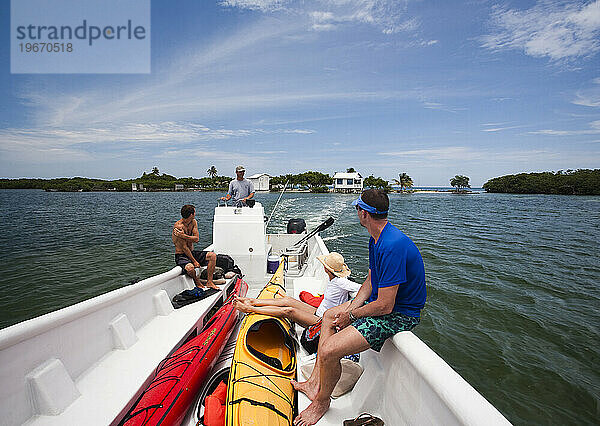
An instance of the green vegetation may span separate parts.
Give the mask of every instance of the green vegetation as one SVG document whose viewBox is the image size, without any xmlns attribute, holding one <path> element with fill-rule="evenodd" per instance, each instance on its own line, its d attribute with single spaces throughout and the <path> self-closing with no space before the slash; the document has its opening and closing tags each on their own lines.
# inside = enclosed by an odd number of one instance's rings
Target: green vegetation
<svg viewBox="0 0 600 426">
<path fill-rule="evenodd" d="M 73 192 L 80 191 L 86 192 L 93 191 L 117 191 L 122 192 L 131 191 L 133 182 L 139 188 L 141 184 L 146 191 L 157 191 L 174 190 L 176 184 L 180 184 L 186 189 L 194 189 L 206 191 L 216 190 L 221 191 L 227 190 L 231 177 L 221 176 L 206 177 L 198 179 L 190 177 L 184 178 L 179 178 L 164 173 L 160 174 L 159 169 L 155 166 L 150 173 L 144 172 L 141 177 L 127 180 L 106 180 L 85 178 L 81 177 L 46 179 L 0 179 L 0 189 L 43 189 L 49 191 Z"/>
<path fill-rule="evenodd" d="M 312 187 L 310 191 L 312 193 L 329 193 L 329 188 L 326 186 L 315 186 L 317 187 Z"/>
<path fill-rule="evenodd" d="M 333 179 L 328 175 L 320 172 L 308 171 L 303 173 L 294 175 L 290 174 L 283 175 L 271 178 L 270 183 L 273 190 L 277 191 L 280 186 L 282 189 L 286 182 L 288 182 L 288 188 L 293 187 L 298 187 L 311 190 L 316 187 L 322 187 L 333 183 Z"/>
<path fill-rule="evenodd" d="M 364 183 L 364 187 L 367 188 L 373 188 L 380 189 L 386 192 L 390 192 L 392 189 L 390 185 L 387 180 L 377 177 L 377 178 L 372 175 L 368 176 L 370 177 L 365 178 Z"/>
<path fill-rule="evenodd" d="M 405 173 L 400 173 L 399 175 L 399 179 L 394 179 L 394 183 L 397 185 L 400 185 L 401 189 L 401 192 L 404 192 L 405 188 L 408 189 L 412 188 L 413 184 L 413 182 L 409 175 Z"/>
<path fill-rule="evenodd" d="M 486 192 L 501 193 L 536 194 L 590 195 L 600 195 L 600 169 L 582 169 L 574 171 L 572 170 L 553 172 L 531 173 L 524 173 L 493 178 L 486 182 L 483 186 Z"/>
<path fill-rule="evenodd" d="M 462 175 L 456 175 L 454 178 L 450 179 L 450 185 L 456 188 L 456 192 L 466 192 L 465 188 L 470 188 L 469 180 L 470 178 L 466 176 Z"/>
</svg>

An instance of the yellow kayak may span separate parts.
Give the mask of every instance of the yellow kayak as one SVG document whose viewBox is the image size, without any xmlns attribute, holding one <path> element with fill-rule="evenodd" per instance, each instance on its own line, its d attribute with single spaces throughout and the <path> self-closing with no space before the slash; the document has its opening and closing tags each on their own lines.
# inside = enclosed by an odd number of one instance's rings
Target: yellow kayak
<svg viewBox="0 0 600 426">
<path fill-rule="evenodd" d="M 291 323 L 287 320 L 255 313 L 251 313 L 246 316 L 241 325 L 237 340 L 228 382 L 225 424 L 229 426 L 246 425 L 274 426 L 279 425 L 291 425 L 297 409 L 297 395 L 289 380 L 296 379 L 296 358 L 294 341 L 291 336 Z M 283 259 L 276 272 L 257 297 L 261 299 L 268 299 L 285 297 L 283 283 Z"/>
</svg>

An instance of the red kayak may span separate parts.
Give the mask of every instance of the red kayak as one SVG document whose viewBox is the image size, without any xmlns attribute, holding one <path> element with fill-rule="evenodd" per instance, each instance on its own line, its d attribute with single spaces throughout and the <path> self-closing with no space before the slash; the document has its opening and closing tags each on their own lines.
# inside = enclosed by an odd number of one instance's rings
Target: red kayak
<svg viewBox="0 0 600 426">
<path fill-rule="evenodd" d="M 140 425 L 167 425 L 180 424 L 210 370 L 222 351 L 238 319 L 238 311 L 233 308 L 233 294 L 245 296 L 248 288 L 248 284 L 238 277 L 231 295 L 208 322 L 201 333 L 184 344 L 170 356 L 166 358 L 158 365 L 154 378 L 137 402 L 128 412 L 120 424 L 129 426 Z"/>
</svg>

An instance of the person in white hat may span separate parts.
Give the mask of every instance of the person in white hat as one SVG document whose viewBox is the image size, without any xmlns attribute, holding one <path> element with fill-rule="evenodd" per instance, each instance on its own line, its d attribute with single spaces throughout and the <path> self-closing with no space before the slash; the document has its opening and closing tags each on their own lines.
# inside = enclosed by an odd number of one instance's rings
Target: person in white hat
<svg viewBox="0 0 600 426">
<path fill-rule="evenodd" d="M 323 265 L 325 271 L 329 278 L 323 299 L 317 308 L 307 303 L 288 296 L 275 299 L 256 299 L 240 297 L 235 297 L 234 306 L 242 312 L 256 313 L 289 319 L 304 327 L 308 327 L 318 323 L 326 310 L 339 305 L 348 301 L 350 293 L 360 290 L 360 284 L 350 281 L 347 277 L 352 273 L 345 263 L 342 255 L 335 251 L 327 255 L 316 257 Z"/>
<path fill-rule="evenodd" d="M 236 167 L 236 178 L 230 182 L 228 192 L 225 197 L 221 197 L 221 200 L 227 201 L 233 198 L 234 205 L 239 202 L 245 205 L 247 200 L 253 198 L 255 192 L 253 183 L 251 181 L 244 178 L 245 170 L 244 166 L 240 165 Z"/>
</svg>

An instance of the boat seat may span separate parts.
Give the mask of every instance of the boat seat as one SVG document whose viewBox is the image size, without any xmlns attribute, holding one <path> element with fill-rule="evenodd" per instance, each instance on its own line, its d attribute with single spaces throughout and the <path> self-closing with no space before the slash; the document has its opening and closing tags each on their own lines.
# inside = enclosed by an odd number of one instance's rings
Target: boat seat
<svg viewBox="0 0 600 426">
<path fill-rule="evenodd" d="M 81 419 L 86 419 L 86 425 L 105 425 L 116 424 L 136 400 L 152 378 L 157 365 L 203 326 L 203 320 L 212 307 L 220 303 L 226 293 L 222 290 L 208 298 L 172 311 L 167 315 L 155 317 L 135 331 L 134 339 L 129 339 L 129 343 L 111 351 L 73 381 L 79 394 L 70 405 L 66 407 L 60 416 L 50 415 L 35 415 L 25 424 L 32 425 L 50 425 L 81 424 Z M 118 316 L 117 327 L 127 330 L 131 327 L 126 316 Z M 225 286 L 230 287 L 233 280 L 229 280 Z"/>
<path fill-rule="evenodd" d="M 314 295 L 323 294 L 325 288 L 326 282 L 322 279 L 317 278 L 313 277 L 301 277 L 294 279 L 293 283 L 294 291 L 294 298 L 299 300 L 300 292 L 304 290 L 309 292 Z"/>
</svg>

